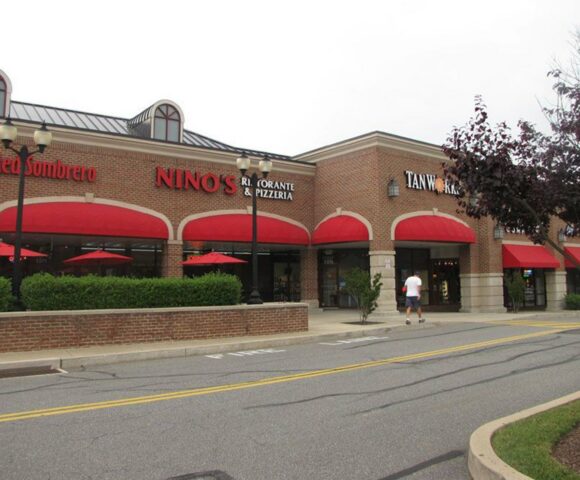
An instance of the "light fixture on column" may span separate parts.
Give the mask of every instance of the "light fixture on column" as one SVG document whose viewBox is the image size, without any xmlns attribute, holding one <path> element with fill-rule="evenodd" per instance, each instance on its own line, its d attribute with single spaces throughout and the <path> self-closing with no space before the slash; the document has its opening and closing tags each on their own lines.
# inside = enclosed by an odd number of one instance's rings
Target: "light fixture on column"
<svg viewBox="0 0 580 480">
<path fill-rule="evenodd" d="M 5 149 L 12 151 L 17 155 L 18 165 L 18 177 L 19 175 L 15 230 L 14 253 L 14 257 L 12 281 L 12 292 L 17 301 L 17 305 L 21 308 L 21 293 L 20 289 L 22 278 L 22 264 L 21 253 L 23 222 L 23 211 L 25 187 L 25 172 L 28 159 L 35 153 L 44 153 L 45 149 L 52 144 L 52 134 L 43 122 L 41 128 L 35 131 L 33 137 L 37 150 L 30 150 L 27 144 L 17 147 L 14 146 L 18 134 L 17 127 L 12 124 L 9 117 L 0 127 L 0 139 Z"/>
<path fill-rule="evenodd" d="M 252 197 L 252 244 L 251 248 L 252 264 L 252 290 L 247 302 L 249 304 L 262 304 L 263 302 L 260 296 L 258 288 L 258 262 L 257 253 L 258 241 L 257 218 L 257 194 L 258 182 L 260 178 L 255 171 L 250 175 L 245 175 L 251 166 L 251 161 L 243 151 L 241 155 L 236 161 L 236 165 L 240 172 L 242 177 L 248 177 L 250 182 L 250 186 Z M 268 174 L 272 171 L 272 162 L 267 155 L 259 163 L 258 168 L 263 178 L 267 178 Z"/>
<path fill-rule="evenodd" d="M 505 232 L 503 227 L 501 225 L 497 224 L 496 225 L 493 231 L 493 235 L 494 239 L 503 239 L 504 237 Z"/>
<path fill-rule="evenodd" d="M 398 182 L 393 177 L 388 184 L 387 192 L 389 197 L 395 197 L 399 196 L 400 192 L 400 190 Z"/>
</svg>

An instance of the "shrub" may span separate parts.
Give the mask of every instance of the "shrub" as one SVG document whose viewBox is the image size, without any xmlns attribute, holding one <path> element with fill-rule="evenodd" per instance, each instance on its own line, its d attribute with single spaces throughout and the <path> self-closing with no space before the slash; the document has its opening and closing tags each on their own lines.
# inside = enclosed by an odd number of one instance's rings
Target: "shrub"
<svg viewBox="0 0 580 480">
<path fill-rule="evenodd" d="M 241 281 L 235 276 L 222 273 L 210 273 L 193 279 L 171 278 L 157 278 L 139 279 L 123 277 L 101 277 L 92 275 L 81 277 L 64 276 L 57 277 L 44 273 L 25 278 L 21 288 L 23 302 L 28 310 L 64 310 L 130 308 L 153 308 L 195 306 L 230 305 L 241 303 Z"/>
<path fill-rule="evenodd" d="M 9 279 L 5 278 L 0 278 L 0 311 L 6 311 L 10 310 L 13 304 L 13 297 L 11 291 L 11 283 Z"/>
<path fill-rule="evenodd" d="M 571 310 L 580 310 L 580 294 L 570 294 L 566 295 L 565 300 L 566 309 Z"/>
</svg>

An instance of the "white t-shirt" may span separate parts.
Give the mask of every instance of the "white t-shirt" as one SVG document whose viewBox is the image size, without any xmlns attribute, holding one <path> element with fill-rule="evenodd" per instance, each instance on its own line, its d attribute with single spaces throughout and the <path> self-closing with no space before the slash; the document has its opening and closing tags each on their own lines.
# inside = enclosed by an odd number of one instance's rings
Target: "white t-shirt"
<svg viewBox="0 0 580 480">
<path fill-rule="evenodd" d="M 405 282 L 405 286 L 407 287 L 406 296 L 409 297 L 420 297 L 420 288 L 422 284 L 421 279 L 416 276 L 410 276 Z"/>
</svg>

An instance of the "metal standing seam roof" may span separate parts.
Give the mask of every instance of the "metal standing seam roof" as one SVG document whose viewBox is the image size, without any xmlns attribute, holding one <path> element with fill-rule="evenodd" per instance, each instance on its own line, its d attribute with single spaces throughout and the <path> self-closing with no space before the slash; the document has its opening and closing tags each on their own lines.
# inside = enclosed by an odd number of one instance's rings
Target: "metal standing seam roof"
<svg viewBox="0 0 580 480">
<path fill-rule="evenodd" d="M 136 138 L 143 138 L 133 133 L 130 127 L 137 117 L 130 119 L 126 119 L 59 108 L 19 102 L 10 101 L 10 118 L 22 121 L 40 123 L 44 122 L 48 125 L 57 126 Z M 243 151 L 252 156 L 268 156 L 273 159 L 292 160 L 289 156 L 234 147 L 191 131 L 183 129 L 183 144 L 195 147 L 238 153 Z M 147 108 L 138 118 L 149 110 Z M 162 142 L 161 140 L 149 139 Z"/>
</svg>

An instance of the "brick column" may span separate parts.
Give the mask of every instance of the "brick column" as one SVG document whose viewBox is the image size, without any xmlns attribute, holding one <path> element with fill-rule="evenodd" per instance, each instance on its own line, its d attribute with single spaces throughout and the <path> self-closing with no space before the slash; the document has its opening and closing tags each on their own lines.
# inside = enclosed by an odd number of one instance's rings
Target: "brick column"
<svg viewBox="0 0 580 480">
<path fill-rule="evenodd" d="M 564 298 L 567 292 L 566 277 L 566 272 L 564 271 L 545 272 L 546 284 L 546 306 L 548 311 L 559 311 L 564 309 Z"/>
<path fill-rule="evenodd" d="M 318 249 L 309 248 L 301 251 L 300 262 L 301 301 L 308 304 L 310 309 L 319 308 L 318 287 Z"/>
<path fill-rule="evenodd" d="M 503 275 L 501 249 L 501 242 L 493 239 L 493 222 L 482 220 L 478 226 L 478 243 L 460 246 L 460 258 L 461 312 L 480 313 L 505 313 L 503 290 Z"/>
<path fill-rule="evenodd" d="M 376 273 L 380 273 L 382 277 L 382 285 L 378 302 L 378 307 L 372 314 L 373 316 L 390 315 L 397 313 L 395 278 L 395 251 L 378 250 L 376 251 L 369 251 L 370 263 L 370 269 L 371 281 Z"/>
<path fill-rule="evenodd" d="M 183 242 L 179 240 L 168 240 L 163 252 L 162 263 L 162 277 L 183 277 L 183 268 L 180 263 L 183 259 Z"/>
</svg>

